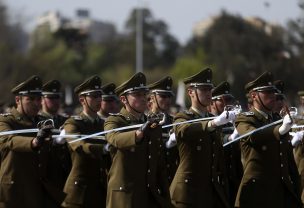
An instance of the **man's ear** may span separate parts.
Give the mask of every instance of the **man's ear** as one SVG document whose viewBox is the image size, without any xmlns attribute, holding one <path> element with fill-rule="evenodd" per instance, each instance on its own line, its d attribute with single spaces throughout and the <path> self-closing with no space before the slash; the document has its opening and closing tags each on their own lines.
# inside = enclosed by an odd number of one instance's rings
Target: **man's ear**
<svg viewBox="0 0 304 208">
<path fill-rule="evenodd" d="M 257 96 L 257 92 L 253 91 L 254 92 L 250 92 L 250 96 L 252 100 L 256 98 Z"/>
<path fill-rule="evenodd" d="M 126 96 L 122 95 L 124 96 L 120 96 L 120 100 L 125 106 L 127 103 L 127 101 Z"/>
<path fill-rule="evenodd" d="M 79 101 L 82 105 L 84 102 L 84 96 L 79 96 Z"/>
<path fill-rule="evenodd" d="M 193 89 L 192 88 L 188 88 L 187 91 L 188 94 L 191 98 L 191 96 L 193 93 Z"/>
<path fill-rule="evenodd" d="M 20 104 L 22 98 L 19 96 L 15 96 L 15 102 L 18 107 L 18 104 Z"/>
</svg>

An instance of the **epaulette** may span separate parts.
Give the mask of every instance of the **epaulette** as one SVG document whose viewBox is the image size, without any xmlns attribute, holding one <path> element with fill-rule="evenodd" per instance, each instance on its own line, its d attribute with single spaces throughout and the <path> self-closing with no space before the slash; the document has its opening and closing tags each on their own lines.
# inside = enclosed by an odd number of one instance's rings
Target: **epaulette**
<svg viewBox="0 0 304 208">
<path fill-rule="evenodd" d="M 4 113 L 0 114 L 0 115 L 4 117 L 11 116 L 13 114 L 11 113 Z"/>
<path fill-rule="evenodd" d="M 254 112 L 249 111 L 247 112 L 242 112 L 241 115 L 248 116 L 253 116 L 254 114 Z"/>
<path fill-rule="evenodd" d="M 131 119 L 128 115 L 127 117 L 124 115 L 120 113 L 109 113 L 110 116 L 119 117 L 129 122 L 130 122 Z"/>
<path fill-rule="evenodd" d="M 109 113 L 110 116 L 124 116 L 120 113 Z"/>
<path fill-rule="evenodd" d="M 194 115 L 194 113 L 188 110 L 185 110 L 182 112 L 188 115 Z"/>
<path fill-rule="evenodd" d="M 69 118 L 70 116 L 68 114 L 63 113 L 59 114 L 59 115 L 65 118 Z"/>
<path fill-rule="evenodd" d="M 73 118 L 75 120 L 82 120 L 84 119 L 80 116 L 76 115 L 70 117 Z"/>
</svg>

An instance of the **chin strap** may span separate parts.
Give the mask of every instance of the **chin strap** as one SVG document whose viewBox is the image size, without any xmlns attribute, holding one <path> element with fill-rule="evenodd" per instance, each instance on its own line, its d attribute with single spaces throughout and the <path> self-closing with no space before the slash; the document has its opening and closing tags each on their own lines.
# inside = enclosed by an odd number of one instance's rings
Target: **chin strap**
<svg viewBox="0 0 304 208">
<path fill-rule="evenodd" d="M 164 112 L 164 109 L 161 108 L 158 101 L 156 94 L 157 95 L 154 91 L 154 95 L 157 106 L 160 111 Z"/>
<path fill-rule="evenodd" d="M 88 107 L 90 111 L 95 112 L 88 103 L 85 95 L 84 98 L 85 102 Z"/>
<path fill-rule="evenodd" d="M 258 96 L 258 100 L 261 105 L 263 106 L 263 108 L 270 112 L 271 112 L 271 108 L 270 110 L 269 108 L 265 106 L 260 97 L 259 92 L 257 92 Z"/>
<path fill-rule="evenodd" d="M 204 108 L 209 107 L 207 105 L 203 105 L 200 100 L 197 92 L 197 88 L 195 88 L 195 94 L 198 101 L 200 105 L 204 107 Z"/>
<path fill-rule="evenodd" d="M 141 112 L 137 110 L 130 105 L 128 100 L 127 95 L 125 95 L 127 103 L 127 104 L 131 109 L 140 114 L 141 114 Z"/>
</svg>

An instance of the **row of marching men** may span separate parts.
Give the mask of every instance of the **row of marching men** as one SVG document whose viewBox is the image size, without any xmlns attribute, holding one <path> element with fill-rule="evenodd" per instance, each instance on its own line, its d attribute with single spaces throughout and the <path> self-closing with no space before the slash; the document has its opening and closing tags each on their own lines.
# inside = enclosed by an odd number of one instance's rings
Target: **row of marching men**
<svg viewBox="0 0 304 208">
<path fill-rule="evenodd" d="M 187 94 L 192 102 L 189 110 L 179 112 L 173 117 L 168 114 L 172 95 L 172 79 L 167 77 L 146 87 L 146 76 L 139 72 L 117 87 L 113 84 L 107 85 L 108 93 L 102 92 L 101 79 L 97 76 L 90 77 L 74 89 L 83 108 L 80 114 L 67 119 L 55 114 L 51 109 L 60 100 L 58 82 L 53 80 L 42 87 L 41 78 L 34 76 L 12 89 L 16 102 L 16 108 L 0 117 L 0 146 L 1 156 L 0 179 L 0 206 L 9 208 L 22 207 L 40 208 L 45 207 L 107 207 L 111 208 L 128 207 L 216 207 L 301 207 L 300 191 L 300 179 L 292 151 L 291 141 L 296 145 L 301 143 L 303 136 L 299 130 L 292 139 L 289 135 L 294 119 L 288 114 L 283 116 L 282 122 L 264 129 L 259 128 L 281 119 L 280 115 L 274 112 L 277 102 L 278 89 L 274 86 L 272 74 L 267 72 L 250 82 L 245 87 L 251 102 L 251 110 L 240 114 L 236 108 L 226 108 L 232 101 L 228 82 L 223 82 L 214 88 L 212 81 L 212 70 L 207 68 L 192 76 L 184 79 Z M 114 94 L 118 95 L 123 106 L 119 113 L 111 114 L 105 119 L 98 115 L 102 99 L 113 102 Z M 38 123 L 37 133 L 6 133 L 15 130 L 36 128 Z M 258 129 L 260 130 L 237 141 L 236 137 Z M 59 137 L 54 128 L 62 125 L 64 129 Z M 94 133 L 109 131 L 105 137 L 106 141 Z M 150 97 L 150 112 L 146 115 L 148 93 Z M 233 142 L 224 148 L 223 142 Z M 41 103 L 44 110 L 38 115 Z M 53 118 L 54 123 L 46 121 Z M 126 128 L 134 125 L 138 128 Z"/>
</svg>

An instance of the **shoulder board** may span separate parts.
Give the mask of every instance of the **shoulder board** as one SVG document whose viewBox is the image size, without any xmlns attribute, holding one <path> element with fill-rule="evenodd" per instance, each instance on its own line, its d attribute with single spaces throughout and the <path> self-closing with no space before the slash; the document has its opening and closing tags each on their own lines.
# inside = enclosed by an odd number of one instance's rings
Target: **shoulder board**
<svg viewBox="0 0 304 208">
<path fill-rule="evenodd" d="M 182 111 L 182 112 L 188 115 L 194 115 L 194 113 L 188 110 L 186 110 Z"/>
<path fill-rule="evenodd" d="M 4 117 L 11 116 L 13 114 L 11 113 L 4 113 L 0 114 L 0 115 Z"/>
<path fill-rule="evenodd" d="M 124 116 L 120 113 L 109 113 L 110 116 Z"/>
<path fill-rule="evenodd" d="M 73 118 L 75 120 L 82 120 L 84 119 L 80 116 L 76 116 L 78 115 L 74 116 L 71 116 L 71 118 Z"/>
<path fill-rule="evenodd" d="M 249 111 L 247 112 L 242 112 L 241 115 L 248 116 L 253 116 L 254 114 L 254 112 Z"/>
<path fill-rule="evenodd" d="M 61 116 L 65 118 L 67 118 L 71 117 L 67 114 L 63 114 L 65 113 L 62 114 L 58 114 Z"/>
</svg>

